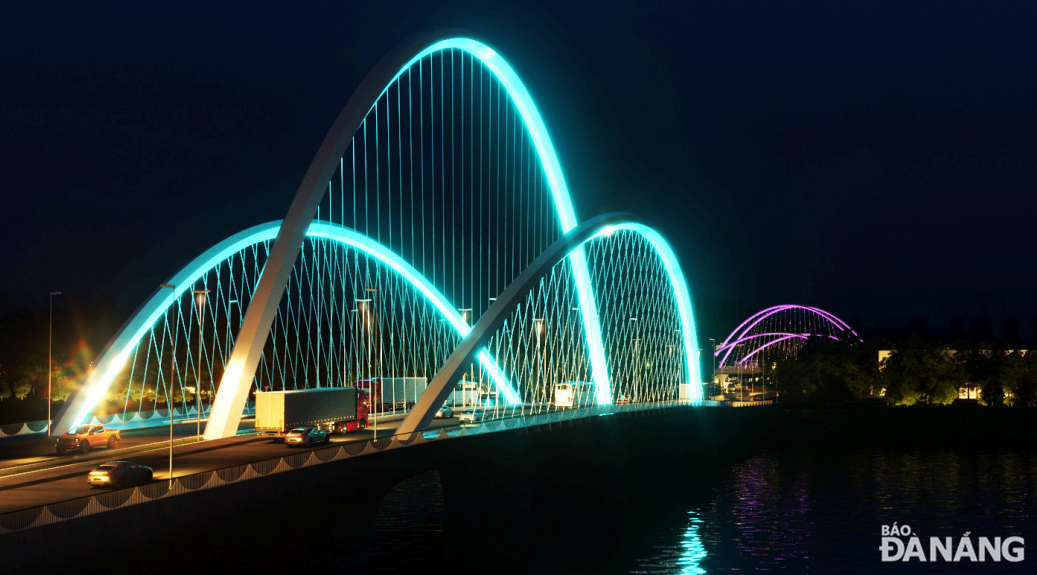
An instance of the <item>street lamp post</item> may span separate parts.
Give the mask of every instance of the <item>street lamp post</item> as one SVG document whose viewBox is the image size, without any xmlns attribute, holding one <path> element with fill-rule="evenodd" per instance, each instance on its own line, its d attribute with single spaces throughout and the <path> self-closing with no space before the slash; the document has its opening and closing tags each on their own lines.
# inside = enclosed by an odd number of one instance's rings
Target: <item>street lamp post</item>
<svg viewBox="0 0 1037 575">
<path fill-rule="evenodd" d="M 57 295 L 61 295 L 61 291 L 49 292 L 50 308 L 49 331 L 48 358 L 48 392 L 47 396 L 48 408 L 48 421 L 47 436 L 51 437 L 52 421 L 51 409 L 52 399 L 52 373 L 53 369 L 52 362 L 52 345 L 53 323 L 53 296 Z"/>
<path fill-rule="evenodd" d="M 166 393 L 169 412 L 169 488 L 172 489 L 173 473 L 173 403 L 171 393 L 173 376 L 175 364 L 175 358 L 172 346 L 172 330 L 171 333 L 171 360 L 170 377 L 167 383 Z M 168 284 L 160 284 L 160 289 L 170 289 L 175 294 L 175 286 Z M 167 320 L 167 325 L 171 324 Z"/>
<path fill-rule="evenodd" d="M 763 351 L 761 348 L 760 354 L 760 358 L 759 363 L 761 367 L 761 371 L 760 378 L 762 390 L 761 395 L 761 400 L 766 400 L 766 369 L 765 356 Z"/>
<path fill-rule="evenodd" d="M 378 289 L 372 288 L 368 288 L 364 291 L 371 293 L 371 306 L 373 309 L 371 313 L 373 323 L 371 333 L 372 340 L 373 339 L 375 331 L 379 326 L 377 311 L 377 301 Z M 381 373 L 382 348 L 381 341 L 381 334 L 379 330 L 379 342 L 377 354 L 375 360 L 375 370 L 378 375 L 377 379 L 379 384 L 379 399 L 384 403 L 384 397 L 382 397 L 384 390 L 382 386 Z M 375 409 L 375 414 L 372 418 L 373 424 L 373 439 L 377 442 L 377 409 Z"/>
<path fill-rule="evenodd" d="M 481 398 L 481 385 L 476 383 L 476 379 L 474 376 L 474 371 L 475 365 L 473 362 L 468 375 L 472 383 L 475 387 L 477 395 L 473 401 L 473 406 L 478 406 Z M 468 316 L 473 312 L 473 308 L 458 308 L 458 311 L 461 313 L 463 322 L 468 325 Z M 462 390 L 462 401 L 464 406 L 464 399 L 467 394 Z"/>
<path fill-rule="evenodd" d="M 634 387 L 632 395 L 633 396 L 640 397 L 640 388 L 639 384 L 640 378 L 638 361 L 639 363 L 639 346 L 640 338 L 633 338 L 635 359 L 634 360 Z M 637 326 L 638 317 L 630 317 L 628 321 L 632 322 L 632 328 L 636 337 L 638 335 Z M 630 401 L 634 403 L 635 399 L 631 396 Z"/>
<path fill-rule="evenodd" d="M 710 338 L 709 341 L 712 342 L 712 347 L 713 351 L 712 356 L 711 388 L 714 392 L 715 396 L 718 392 L 717 385 L 716 367 L 715 363 L 716 355 L 716 343 L 714 338 Z"/>
<path fill-rule="evenodd" d="M 540 353 L 542 336 L 544 329 L 544 318 L 534 318 L 535 326 L 537 337 L 537 352 L 538 358 L 541 363 L 540 373 L 543 380 L 543 393 L 540 397 L 546 397 L 547 391 L 546 357 L 546 344 L 544 347 L 543 353 Z"/>
<path fill-rule="evenodd" d="M 231 299 L 227 301 L 226 311 L 227 319 L 227 329 L 225 339 L 226 356 L 222 359 L 224 372 L 229 361 L 229 356 L 231 349 L 230 343 L 233 323 L 232 318 L 231 306 L 238 306 L 239 317 L 240 315 L 240 304 L 238 299 Z M 214 332 L 214 342 L 216 335 Z M 218 379 L 212 383 L 215 384 Z M 210 400 L 210 408 L 212 404 Z"/>
<path fill-rule="evenodd" d="M 199 346 L 198 359 L 196 373 L 196 388 L 195 392 L 196 398 L 196 409 L 197 431 L 198 439 L 201 439 L 200 423 L 201 415 L 201 406 L 200 402 L 201 390 L 201 368 L 202 346 L 203 320 L 203 308 L 208 290 L 191 290 L 191 293 L 195 295 L 198 311 L 199 341 Z"/>
<path fill-rule="evenodd" d="M 645 402 L 644 394 L 640 383 L 640 369 L 639 350 L 641 338 L 633 338 L 632 341 L 634 345 L 634 392 L 638 402 Z"/>
<path fill-rule="evenodd" d="M 742 374 L 742 363 L 739 361 L 735 361 L 738 369 L 739 385 L 739 400 L 744 402 L 744 384 Z M 735 347 L 741 348 L 745 346 L 744 342 L 743 344 L 739 344 Z M 736 358 L 739 356 L 736 354 Z"/>
</svg>

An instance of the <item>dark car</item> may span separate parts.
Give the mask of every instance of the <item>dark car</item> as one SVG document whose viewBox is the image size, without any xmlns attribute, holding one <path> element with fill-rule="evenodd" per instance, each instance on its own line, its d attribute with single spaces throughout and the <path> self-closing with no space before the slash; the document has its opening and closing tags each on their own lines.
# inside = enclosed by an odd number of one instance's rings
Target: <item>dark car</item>
<svg viewBox="0 0 1037 575">
<path fill-rule="evenodd" d="M 103 464 L 88 474 L 88 483 L 93 487 L 103 487 L 122 488 L 150 482 L 153 477 L 152 468 L 127 461 L 110 461 Z"/>
<path fill-rule="evenodd" d="M 285 442 L 288 447 L 304 445 L 309 446 L 320 443 L 330 441 L 330 435 L 328 432 L 315 427 L 302 427 L 294 429 L 285 436 Z"/>
</svg>

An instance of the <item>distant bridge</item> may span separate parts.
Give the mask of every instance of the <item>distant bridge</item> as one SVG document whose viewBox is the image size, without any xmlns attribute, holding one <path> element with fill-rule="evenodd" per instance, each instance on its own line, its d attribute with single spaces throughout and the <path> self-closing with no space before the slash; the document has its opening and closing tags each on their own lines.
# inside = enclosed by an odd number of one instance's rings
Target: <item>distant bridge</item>
<svg viewBox="0 0 1037 575">
<path fill-rule="evenodd" d="M 848 324 L 831 313 L 816 307 L 790 304 L 769 307 L 754 314 L 742 322 L 713 352 L 717 361 L 716 370 L 720 372 L 733 372 L 744 369 L 752 371 L 759 369 L 765 357 L 786 357 L 795 353 L 810 337 L 822 337 L 860 341 L 860 337 Z"/>
</svg>

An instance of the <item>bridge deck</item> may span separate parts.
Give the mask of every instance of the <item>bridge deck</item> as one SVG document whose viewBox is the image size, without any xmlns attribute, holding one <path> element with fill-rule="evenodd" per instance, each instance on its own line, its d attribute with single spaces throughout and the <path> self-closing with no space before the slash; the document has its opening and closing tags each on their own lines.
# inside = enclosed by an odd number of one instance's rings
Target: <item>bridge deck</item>
<svg viewBox="0 0 1037 575">
<path fill-rule="evenodd" d="M 153 468 L 155 481 L 168 480 L 168 444 L 155 444 L 153 448 L 146 451 L 126 454 L 126 450 L 120 449 L 108 455 L 105 449 L 98 449 L 85 456 L 64 456 L 57 460 L 68 463 L 59 466 L 0 477 L 0 514 L 97 494 L 98 490 L 89 486 L 86 480 L 87 474 L 103 462 L 113 460 L 130 460 Z M 309 448 L 293 448 L 248 434 L 221 440 L 174 446 L 174 478 L 278 457 L 324 447 L 324 444 Z M 331 445 L 370 440 L 374 435 L 374 429 L 331 436 Z M 399 419 L 378 426 L 378 437 L 387 437 L 395 432 Z M 155 430 L 146 435 L 127 435 L 136 443 L 155 442 Z M 458 425 L 458 419 L 436 419 L 430 427 L 435 428 Z M 178 436 L 194 435 L 194 425 L 178 425 Z M 10 468 L 11 463 L 20 459 L 11 458 L 5 450 L 4 467 Z M 33 445 L 34 451 L 51 450 L 49 441 L 44 445 Z M 41 454 L 23 459 L 54 459 Z"/>
</svg>

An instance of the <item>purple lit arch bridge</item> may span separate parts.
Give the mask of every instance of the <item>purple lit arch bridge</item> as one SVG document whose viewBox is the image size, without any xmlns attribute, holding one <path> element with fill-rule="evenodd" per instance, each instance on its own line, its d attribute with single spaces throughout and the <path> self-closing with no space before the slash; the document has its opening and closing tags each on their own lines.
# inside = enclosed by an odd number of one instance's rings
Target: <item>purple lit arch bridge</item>
<svg viewBox="0 0 1037 575">
<path fill-rule="evenodd" d="M 715 350 L 718 372 L 739 367 L 753 369 L 762 365 L 765 360 L 794 355 L 810 337 L 829 337 L 835 339 L 860 339 L 856 332 L 845 322 L 829 312 L 815 307 L 796 305 L 779 305 L 762 310 L 743 321 Z"/>
<path fill-rule="evenodd" d="M 426 390 L 400 427 L 419 432 L 454 389 L 472 389 L 488 420 L 557 410 L 556 391 L 569 389 L 573 406 L 650 405 L 679 400 L 701 402 L 698 344 L 690 292 L 676 255 L 662 236 L 630 214 L 609 214 L 586 220 L 577 219 L 556 151 L 530 93 L 505 59 L 483 41 L 456 31 L 443 31 L 397 48 L 378 64 L 349 99 L 319 149 L 284 218 L 235 233 L 183 266 L 134 312 L 96 360 L 95 367 L 59 412 L 55 428 L 58 433 L 105 412 L 111 426 L 198 416 L 206 419 L 205 439 L 234 435 L 255 391 L 349 386 L 368 378 L 413 378 Z"/>
</svg>

